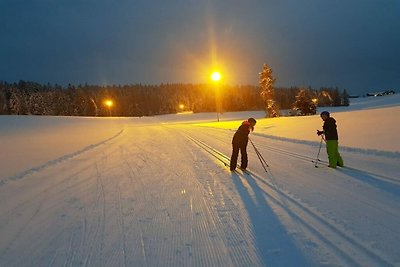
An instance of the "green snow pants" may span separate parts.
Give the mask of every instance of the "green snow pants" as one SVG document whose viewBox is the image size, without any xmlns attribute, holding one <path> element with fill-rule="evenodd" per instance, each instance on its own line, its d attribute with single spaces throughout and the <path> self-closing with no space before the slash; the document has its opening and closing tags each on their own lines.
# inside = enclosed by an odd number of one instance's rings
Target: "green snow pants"
<svg viewBox="0 0 400 267">
<path fill-rule="evenodd" d="M 326 143 L 327 152 L 329 161 L 329 166 L 333 168 L 337 168 L 335 167 L 338 166 L 342 167 L 344 164 L 343 165 L 343 160 L 338 150 L 338 140 L 327 140 Z"/>
</svg>

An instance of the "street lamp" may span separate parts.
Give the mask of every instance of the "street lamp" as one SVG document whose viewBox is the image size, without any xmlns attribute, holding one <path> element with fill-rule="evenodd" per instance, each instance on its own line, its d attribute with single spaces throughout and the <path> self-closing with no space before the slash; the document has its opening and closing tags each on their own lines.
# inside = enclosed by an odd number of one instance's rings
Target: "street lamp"
<svg viewBox="0 0 400 267">
<path fill-rule="evenodd" d="M 219 71 L 214 71 L 211 75 L 211 79 L 215 84 L 216 103 L 216 105 L 217 120 L 219 123 L 219 114 L 218 91 L 218 84 L 221 79 L 221 75 Z"/>
<path fill-rule="evenodd" d="M 214 71 L 211 75 L 211 79 L 215 82 L 219 82 L 221 78 L 221 76 L 220 72 L 216 71 Z"/>
<path fill-rule="evenodd" d="M 105 100 L 104 103 L 108 108 L 109 110 L 109 116 L 111 116 L 111 108 L 113 105 L 113 101 L 109 99 L 107 100 Z"/>
</svg>

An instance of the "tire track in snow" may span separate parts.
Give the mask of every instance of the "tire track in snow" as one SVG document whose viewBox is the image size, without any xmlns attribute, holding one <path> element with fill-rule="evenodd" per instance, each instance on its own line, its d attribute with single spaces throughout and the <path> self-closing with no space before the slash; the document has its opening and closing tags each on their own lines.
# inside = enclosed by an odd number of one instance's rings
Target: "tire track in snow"
<svg viewBox="0 0 400 267">
<path fill-rule="evenodd" d="M 377 253 L 371 248 L 347 231 L 308 206 L 300 200 L 295 199 L 291 194 L 275 186 L 274 183 L 264 179 L 254 172 L 250 172 L 250 176 L 243 172 L 241 175 L 243 179 L 255 179 L 264 185 L 263 191 L 272 199 L 277 206 L 282 209 L 291 217 L 300 223 L 309 230 L 312 235 L 316 238 L 335 251 L 337 255 L 341 257 L 345 262 L 360 266 L 367 264 L 371 261 L 380 266 L 391 266 L 392 264 L 389 259 L 385 256 Z M 203 142 L 195 138 L 189 136 L 187 137 L 226 166 L 227 161 L 229 157 L 220 152 Z M 270 178 L 274 180 L 273 174 L 269 173 Z M 283 197 L 286 202 L 281 202 Z M 327 234 L 330 238 L 326 237 Z"/>
</svg>

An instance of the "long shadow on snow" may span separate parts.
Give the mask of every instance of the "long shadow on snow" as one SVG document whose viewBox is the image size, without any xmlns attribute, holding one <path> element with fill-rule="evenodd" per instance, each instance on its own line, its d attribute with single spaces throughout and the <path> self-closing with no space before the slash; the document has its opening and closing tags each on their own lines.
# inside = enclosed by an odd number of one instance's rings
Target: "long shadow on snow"
<svg viewBox="0 0 400 267">
<path fill-rule="evenodd" d="M 352 178 L 375 187 L 392 194 L 395 196 L 400 196 L 400 183 L 396 181 L 393 178 L 393 181 L 387 180 L 392 178 L 379 178 L 379 176 L 375 177 L 374 175 L 369 173 L 365 171 L 349 168 L 343 167 L 345 168 L 338 168 L 337 170 Z"/>
<path fill-rule="evenodd" d="M 307 260 L 299 248 L 297 248 L 292 237 L 288 233 L 271 208 L 266 201 L 266 196 L 262 189 L 259 187 L 255 180 L 250 174 L 241 176 L 235 172 L 231 172 L 231 177 L 243 201 L 251 223 L 259 252 L 265 266 L 312 266 L 313 264 Z M 250 187 L 250 188 L 243 183 L 246 181 Z"/>
</svg>

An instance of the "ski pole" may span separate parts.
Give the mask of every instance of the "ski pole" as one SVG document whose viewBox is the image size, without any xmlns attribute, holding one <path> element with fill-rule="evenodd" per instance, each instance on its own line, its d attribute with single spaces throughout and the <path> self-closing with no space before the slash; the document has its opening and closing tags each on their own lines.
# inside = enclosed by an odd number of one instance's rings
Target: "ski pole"
<svg viewBox="0 0 400 267">
<path fill-rule="evenodd" d="M 269 167 L 269 166 L 264 158 L 257 148 L 254 146 L 257 154 L 258 154 L 261 159 L 266 166 Z"/>
<path fill-rule="evenodd" d="M 318 168 L 317 163 L 318 165 L 319 159 L 319 157 L 322 145 L 322 141 L 324 140 L 324 136 L 322 134 L 321 139 L 321 141 L 320 142 L 318 151 L 317 156 L 315 162 L 315 168 Z"/>
<path fill-rule="evenodd" d="M 250 138 L 249 139 L 260 161 L 262 166 L 266 172 L 268 172 L 266 168 L 266 167 L 270 167 L 269 166 L 259 151 L 254 144 Z"/>
</svg>

